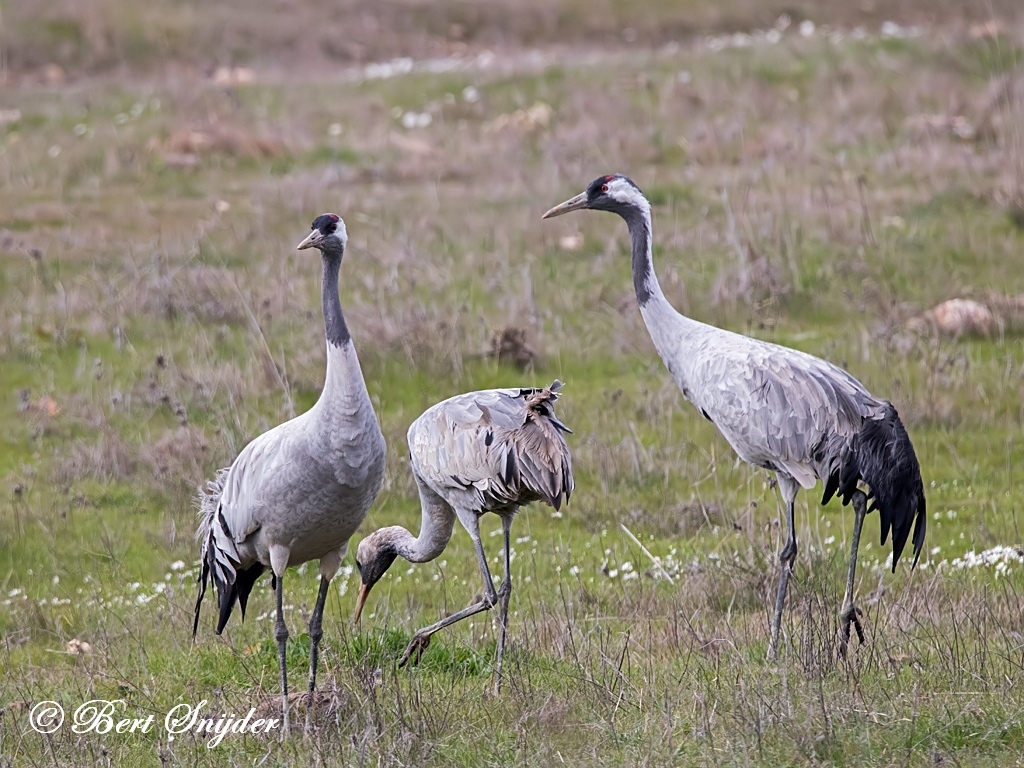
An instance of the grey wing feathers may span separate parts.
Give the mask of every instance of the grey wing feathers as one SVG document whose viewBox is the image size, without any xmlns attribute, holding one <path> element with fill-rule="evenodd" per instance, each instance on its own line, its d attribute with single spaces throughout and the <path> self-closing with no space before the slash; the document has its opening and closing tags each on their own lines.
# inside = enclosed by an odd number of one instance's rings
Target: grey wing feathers
<svg viewBox="0 0 1024 768">
<path fill-rule="evenodd" d="M 541 499 L 558 508 L 573 490 L 571 459 L 562 434 L 570 430 L 555 417 L 552 406 L 561 383 L 556 381 L 550 388 L 490 390 L 460 395 L 433 406 L 414 422 L 408 433 L 414 470 L 443 497 L 477 511 L 515 506 Z"/>
<path fill-rule="evenodd" d="M 866 418 L 877 418 L 884 412 L 885 402 L 874 397 L 849 373 L 819 358 L 791 349 L 757 341 L 743 349 L 721 349 L 705 357 L 707 362 L 701 374 L 702 385 L 699 405 L 718 426 L 740 456 L 753 463 L 785 471 L 806 488 L 813 487 L 817 476 L 827 476 L 830 463 L 838 460 L 839 455 Z"/>
<path fill-rule="evenodd" d="M 281 463 L 289 452 L 281 449 L 289 437 L 287 422 L 253 439 L 241 452 L 230 467 L 219 470 L 205 488 L 199 488 L 197 503 L 200 520 L 196 538 L 201 542 L 199 588 L 195 612 L 194 636 L 197 630 L 201 603 L 208 584 L 212 582 L 221 596 L 233 594 L 231 589 L 243 565 L 238 545 L 260 527 L 259 513 L 265 495 L 260 489 L 261 478 L 283 479 Z M 222 610 L 221 627 L 228 616 Z"/>
<path fill-rule="evenodd" d="M 574 487 L 570 455 L 562 433 L 572 433 L 554 414 L 553 405 L 563 384 L 557 379 L 550 387 L 532 391 L 525 399 L 526 423 L 518 430 L 516 444 L 521 476 L 525 485 L 557 510 L 561 505 L 563 499 L 568 500 Z"/>
<path fill-rule="evenodd" d="M 847 504 L 860 481 L 869 486 L 880 515 L 883 545 L 892 530 L 894 568 L 913 529 L 915 563 L 923 545 L 926 523 L 926 506 L 918 459 L 895 409 L 889 402 L 876 398 L 846 370 L 804 352 L 731 335 L 718 337 L 713 354 L 704 354 L 698 381 L 701 395 L 694 402 L 712 418 L 740 456 L 746 460 L 790 475 L 806 488 L 812 488 L 819 477 L 824 482 L 823 505 L 837 494 Z"/>
</svg>

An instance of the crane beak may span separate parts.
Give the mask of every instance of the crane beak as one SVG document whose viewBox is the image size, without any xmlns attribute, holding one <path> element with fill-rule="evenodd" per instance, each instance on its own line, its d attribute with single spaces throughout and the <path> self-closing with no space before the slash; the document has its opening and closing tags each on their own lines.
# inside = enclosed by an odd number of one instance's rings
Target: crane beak
<svg viewBox="0 0 1024 768">
<path fill-rule="evenodd" d="M 301 242 L 297 246 L 296 250 L 302 250 L 314 247 L 323 239 L 323 234 L 317 229 L 313 229 L 307 237 Z"/>
<path fill-rule="evenodd" d="M 587 208 L 587 194 L 584 192 L 560 204 L 555 206 L 542 215 L 542 219 L 547 219 L 562 215 L 566 213 L 582 209 Z"/>
<path fill-rule="evenodd" d="M 360 621 L 361 614 L 368 595 L 373 585 L 362 582 L 360 586 L 358 594 L 354 619 L 354 623 L 358 625 Z"/>
</svg>

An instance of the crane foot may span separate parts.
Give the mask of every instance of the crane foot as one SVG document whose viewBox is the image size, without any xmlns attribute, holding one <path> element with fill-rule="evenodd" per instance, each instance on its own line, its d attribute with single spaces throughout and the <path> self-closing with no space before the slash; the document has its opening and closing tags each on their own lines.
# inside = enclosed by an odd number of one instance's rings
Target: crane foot
<svg viewBox="0 0 1024 768">
<path fill-rule="evenodd" d="M 850 639 L 850 627 L 852 623 L 857 633 L 859 643 L 863 644 L 865 640 L 862 625 L 859 617 L 863 615 L 863 611 L 851 602 L 844 606 L 840 614 L 841 624 L 841 631 L 840 654 L 845 659 L 848 644 Z"/>
<path fill-rule="evenodd" d="M 431 635 L 420 635 L 416 634 L 406 649 L 398 664 L 399 668 L 403 667 L 412 660 L 412 666 L 416 666 L 419 662 L 423 654 L 430 645 Z"/>
</svg>

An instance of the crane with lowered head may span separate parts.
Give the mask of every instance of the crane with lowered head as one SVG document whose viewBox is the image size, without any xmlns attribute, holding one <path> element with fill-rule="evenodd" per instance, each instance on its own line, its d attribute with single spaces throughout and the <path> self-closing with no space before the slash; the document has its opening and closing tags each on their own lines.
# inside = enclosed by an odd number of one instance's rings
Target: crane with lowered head
<svg viewBox="0 0 1024 768">
<path fill-rule="evenodd" d="M 434 560 L 447 548 L 456 517 L 473 540 L 485 592 L 479 601 L 416 632 L 398 665 L 418 661 L 434 633 L 461 620 L 499 605 L 499 633 L 496 652 L 495 690 L 500 689 L 511 591 L 511 524 L 521 505 L 541 500 L 557 509 L 570 497 L 574 487 L 570 454 L 562 434 L 571 432 L 556 416 L 553 408 L 562 384 L 557 380 L 548 387 L 486 390 L 458 395 L 434 405 L 413 422 L 408 431 L 411 466 L 420 497 L 422 513 L 420 531 L 416 537 L 399 525 L 381 528 L 362 540 L 357 549 L 356 564 L 362 579 L 354 618 L 357 624 L 369 592 L 399 556 L 413 564 Z M 504 576 L 499 588 L 495 589 L 480 536 L 479 518 L 490 511 L 501 518 L 504 540 Z"/>
</svg>

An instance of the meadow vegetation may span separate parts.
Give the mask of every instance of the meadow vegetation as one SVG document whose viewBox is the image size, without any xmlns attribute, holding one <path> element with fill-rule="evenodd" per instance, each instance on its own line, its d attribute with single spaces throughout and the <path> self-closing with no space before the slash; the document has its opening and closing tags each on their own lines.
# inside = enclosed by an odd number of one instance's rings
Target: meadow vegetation
<svg viewBox="0 0 1024 768">
<path fill-rule="evenodd" d="M 1016 2 L 863 4 L 532 1 L 520 4 L 416 2 L 256 2 L 246 14 L 217 3 L 54 2 L 2 4 L 0 42 L 0 766 L 109 764 L 522 765 L 1024 765 L 1024 437 L 1024 23 Z M 213 712 L 273 711 L 278 683 L 268 579 L 219 638 L 208 614 L 193 645 L 195 488 L 256 435 L 314 403 L 325 367 L 317 259 L 294 247 L 324 210 L 344 216 L 351 239 L 341 272 L 342 301 L 389 448 L 385 488 L 361 530 L 420 523 L 404 430 L 429 405 L 462 390 L 566 381 L 558 413 L 570 428 L 578 491 L 561 513 L 536 505 L 516 519 L 507 689 L 491 694 L 495 627 L 487 614 L 438 635 L 415 671 L 394 667 L 414 629 L 468 604 L 481 586 L 471 543 L 460 529 L 437 563 L 394 566 L 372 594 L 360 628 L 350 622 L 358 579 L 349 556 L 327 602 L 315 731 L 307 738 L 228 737 L 211 753 L 203 738 L 31 731 L 26 713 L 37 700 L 123 699 L 136 717 L 207 699 Z M 812 352 L 842 365 L 898 408 L 919 453 L 928 497 L 928 538 L 919 568 L 891 573 L 874 514 L 867 519 L 857 583 L 868 639 L 840 661 L 836 643 L 852 511 L 805 491 L 796 502 L 800 549 L 777 662 L 765 660 L 780 541 L 779 499 L 769 474 L 745 465 L 673 385 L 654 350 L 632 297 L 626 228 L 610 217 L 585 214 L 541 223 L 540 213 L 611 171 L 627 172 L 654 202 L 656 266 L 670 301 L 696 318 Z M 954 296 L 993 306 L 999 323 L 989 335 L 941 335 L 907 321 Z M 309 566 L 287 583 L 290 675 L 301 686 L 308 660 L 307 624 L 318 572 Z M 498 564 L 500 524 L 485 518 L 485 547 Z"/>
</svg>

